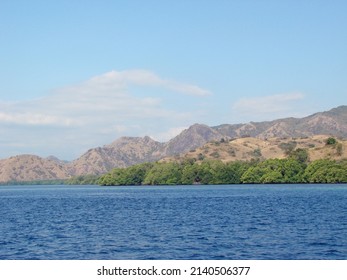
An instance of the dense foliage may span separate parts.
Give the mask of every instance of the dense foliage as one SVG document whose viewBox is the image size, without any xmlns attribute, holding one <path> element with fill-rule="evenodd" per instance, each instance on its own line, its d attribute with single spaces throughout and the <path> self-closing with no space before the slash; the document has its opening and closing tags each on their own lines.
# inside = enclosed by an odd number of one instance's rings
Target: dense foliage
<svg viewBox="0 0 347 280">
<path fill-rule="evenodd" d="M 307 163 L 308 158 L 303 150 L 297 149 L 295 153 L 291 152 L 291 157 L 284 159 L 270 159 L 263 161 L 244 162 L 240 161 L 226 163 L 216 160 L 205 160 L 201 162 L 196 162 L 193 160 L 187 160 L 183 162 L 158 163 L 147 163 L 136 165 L 126 168 L 117 168 L 99 178 L 98 183 L 102 185 L 169 185 L 192 184 L 218 184 L 265 183 L 347 183 L 347 162 L 343 161 L 339 162 L 331 160 L 319 160 Z"/>
<path fill-rule="evenodd" d="M 100 176 L 96 175 L 79 175 L 81 176 L 76 176 L 65 181 L 65 184 L 70 185 L 93 185 L 98 184 L 98 181 Z"/>
</svg>

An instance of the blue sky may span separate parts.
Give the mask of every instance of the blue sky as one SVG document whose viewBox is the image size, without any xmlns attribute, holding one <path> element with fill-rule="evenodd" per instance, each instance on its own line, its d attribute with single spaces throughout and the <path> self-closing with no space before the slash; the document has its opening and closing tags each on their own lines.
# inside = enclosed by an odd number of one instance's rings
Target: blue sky
<svg viewBox="0 0 347 280">
<path fill-rule="evenodd" d="M 305 1 L 197 0 L 177 0 L 173 1 L 145 0 L 79 0 L 41 1 L 1 0 L 0 8 L 0 158 L 26 153 L 44 156 L 53 155 L 70 160 L 80 155 L 89 148 L 110 143 L 121 136 L 150 136 L 159 141 L 166 141 L 194 123 L 204 123 L 210 125 L 270 120 L 288 116 L 300 117 L 346 104 L 347 82 L 347 1 Z"/>
</svg>

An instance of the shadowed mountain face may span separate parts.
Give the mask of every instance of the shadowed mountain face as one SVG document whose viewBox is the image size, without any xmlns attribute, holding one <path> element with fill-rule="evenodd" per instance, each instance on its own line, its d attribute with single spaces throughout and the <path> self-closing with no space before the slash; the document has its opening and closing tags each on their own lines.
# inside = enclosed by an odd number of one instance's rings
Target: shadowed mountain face
<svg viewBox="0 0 347 280">
<path fill-rule="evenodd" d="M 72 173 L 76 175 L 91 174 L 101 174 L 106 172 L 115 167 L 125 167 L 139 163 L 155 161 L 162 158 L 163 144 L 154 140 L 147 136 L 143 138 L 139 137 L 122 137 L 110 144 L 103 147 L 94 148 L 89 150 L 79 158 L 68 164 L 68 166 L 72 171 Z"/>
<path fill-rule="evenodd" d="M 220 139 L 224 137 L 224 135 L 212 128 L 206 125 L 200 124 L 194 124 L 189 128 L 185 130 L 165 144 L 164 145 L 164 155 L 171 155 L 180 154 L 196 148 L 201 146 L 210 141 Z"/>
<path fill-rule="evenodd" d="M 72 168 L 72 173 L 77 175 L 90 174 L 101 174 L 106 172 L 115 167 L 125 167 L 139 163 L 156 161 L 162 158 L 187 152 L 192 149 L 199 147 L 210 141 L 224 137 L 213 129 L 205 125 L 196 124 L 185 130 L 180 134 L 166 143 L 161 143 L 154 140 L 147 136 L 143 138 L 139 137 L 122 137 L 110 144 L 100 148 L 91 149 L 79 158 L 68 165 Z"/>
<path fill-rule="evenodd" d="M 303 118 L 288 118 L 264 122 L 252 122 L 245 124 L 227 124 L 211 127 L 201 124 L 195 124 L 190 127 L 166 143 L 160 143 L 148 137 L 122 137 L 108 145 L 91 149 L 77 159 L 68 164 L 53 157 L 45 159 L 31 155 L 22 155 L 0 160 L 0 182 L 15 181 L 42 180 L 59 179 L 68 178 L 72 176 L 90 174 L 101 174 L 107 172 L 116 167 L 124 167 L 145 162 L 157 161 L 163 158 L 185 153 L 200 147 L 209 142 L 246 137 L 252 137 L 261 139 L 295 137 L 311 137 L 315 135 L 331 135 L 347 139 L 347 106 L 340 106 L 329 111 L 317 113 Z"/>
</svg>

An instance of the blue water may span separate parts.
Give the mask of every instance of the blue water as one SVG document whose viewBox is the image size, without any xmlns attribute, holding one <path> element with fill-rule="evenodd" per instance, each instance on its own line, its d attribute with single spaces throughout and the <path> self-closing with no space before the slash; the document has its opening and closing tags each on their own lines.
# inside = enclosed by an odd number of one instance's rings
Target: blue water
<svg viewBox="0 0 347 280">
<path fill-rule="evenodd" d="M 0 187 L 0 259 L 246 259 L 347 259 L 347 185 L 241 185 L 239 186 L 184 186 L 162 187 L 36 186 L 16 186 Z"/>
</svg>

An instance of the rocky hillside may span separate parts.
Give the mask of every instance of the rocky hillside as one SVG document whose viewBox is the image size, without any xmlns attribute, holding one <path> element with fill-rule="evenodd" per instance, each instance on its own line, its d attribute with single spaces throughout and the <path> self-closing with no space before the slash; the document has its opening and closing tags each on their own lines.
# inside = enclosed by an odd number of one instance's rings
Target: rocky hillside
<svg viewBox="0 0 347 280">
<path fill-rule="evenodd" d="M 139 163 L 155 161 L 163 157 L 162 150 L 163 152 L 163 144 L 152 139 L 147 136 L 143 138 L 139 137 L 122 137 L 110 144 L 103 147 L 94 148 L 89 150 L 79 158 L 68 164 L 67 166 L 73 175 L 93 174 L 101 174 L 111 170 L 113 167 L 125 167 Z"/>
<path fill-rule="evenodd" d="M 323 139 L 318 140 L 314 136 L 323 134 L 347 139 L 347 106 L 340 106 L 329 111 L 318 113 L 302 118 L 288 118 L 265 122 L 252 122 L 245 124 L 226 124 L 212 127 L 202 124 L 195 124 L 190 127 L 166 143 L 160 143 L 148 137 L 122 137 L 108 145 L 91 149 L 77 159 L 69 163 L 64 162 L 52 156 L 46 159 L 35 156 L 23 155 L 0 160 L 0 182 L 15 181 L 44 180 L 68 178 L 72 176 L 90 174 L 102 174 L 116 167 L 125 167 L 139 163 L 159 160 L 188 153 L 188 156 L 196 157 L 219 158 L 225 160 L 236 159 L 245 160 L 255 157 L 261 158 L 276 157 L 283 157 L 283 151 L 277 147 L 280 143 L 273 143 L 282 139 L 298 138 L 302 139 L 313 138 L 312 143 L 307 142 L 304 146 L 309 145 L 319 150 L 320 144 L 316 141 L 323 141 Z M 319 156 L 311 149 L 310 155 L 313 159 Z M 250 143 L 244 142 L 247 137 L 253 137 L 246 140 Z M 300 147 L 300 143 L 296 144 Z"/>
<path fill-rule="evenodd" d="M 165 144 L 164 145 L 164 150 L 163 155 L 172 155 L 179 154 L 187 152 L 192 149 L 199 147 L 210 141 L 220 139 L 226 137 L 216 130 L 206 125 L 200 124 L 194 124 L 189 128 L 185 130 Z"/>
<path fill-rule="evenodd" d="M 71 173 L 66 166 L 56 162 L 55 160 L 46 159 L 33 155 L 21 155 L 2 160 L 0 160 L 0 182 L 19 181 L 49 180 L 61 179 L 65 179 L 71 177 Z"/>
<path fill-rule="evenodd" d="M 68 166 L 72 174 L 78 175 L 89 174 L 100 174 L 105 173 L 115 167 L 125 167 L 139 163 L 157 161 L 164 157 L 185 153 L 192 149 L 197 148 L 210 141 L 224 137 L 219 133 L 206 125 L 196 124 L 190 127 L 177 136 L 166 143 L 161 143 L 154 140 L 147 136 L 142 138 L 140 137 L 122 137 L 110 144 L 103 147 L 94 148 L 89 150 L 79 158 L 68 164 Z"/>
<path fill-rule="evenodd" d="M 302 149 L 306 150 L 310 161 L 326 158 L 336 160 L 347 159 L 347 140 L 337 139 L 333 138 L 337 141 L 335 144 L 327 144 L 327 140 L 331 137 L 327 135 L 316 135 L 311 137 L 293 138 L 270 138 L 264 139 L 249 137 L 239 138 L 231 140 L 212 141 L 196 149 L 194 149 L 185 154 L 179 156 L 163 158 L 161 162 L 180 161 L 187 159 L 193 159 L 197 161 L 201 161 L 205 159 L 209 159 L 220 160 L 224 162 L 237 161 L 264 160 L 274 158 L 286 158 L 292 152 L 298 149 Z"/>
<path fill-rule="evenodd" d="M 247 136 L 251 137 L 255 137 L 263 139 L 274 137 L 309 137 L 320 134 L 329 135 L 333 135 L 337 137 L 347 138 L 347 106 L 340 106 L 329 111 L 317 113 L 303 118 L 288 118 L 265 122 L 252 122 L 245 124 L 240 124 L 234 125 L 226 124 L 214 127 L 213 129 L 230 138 L 239 138 Z"/>
</svg>

